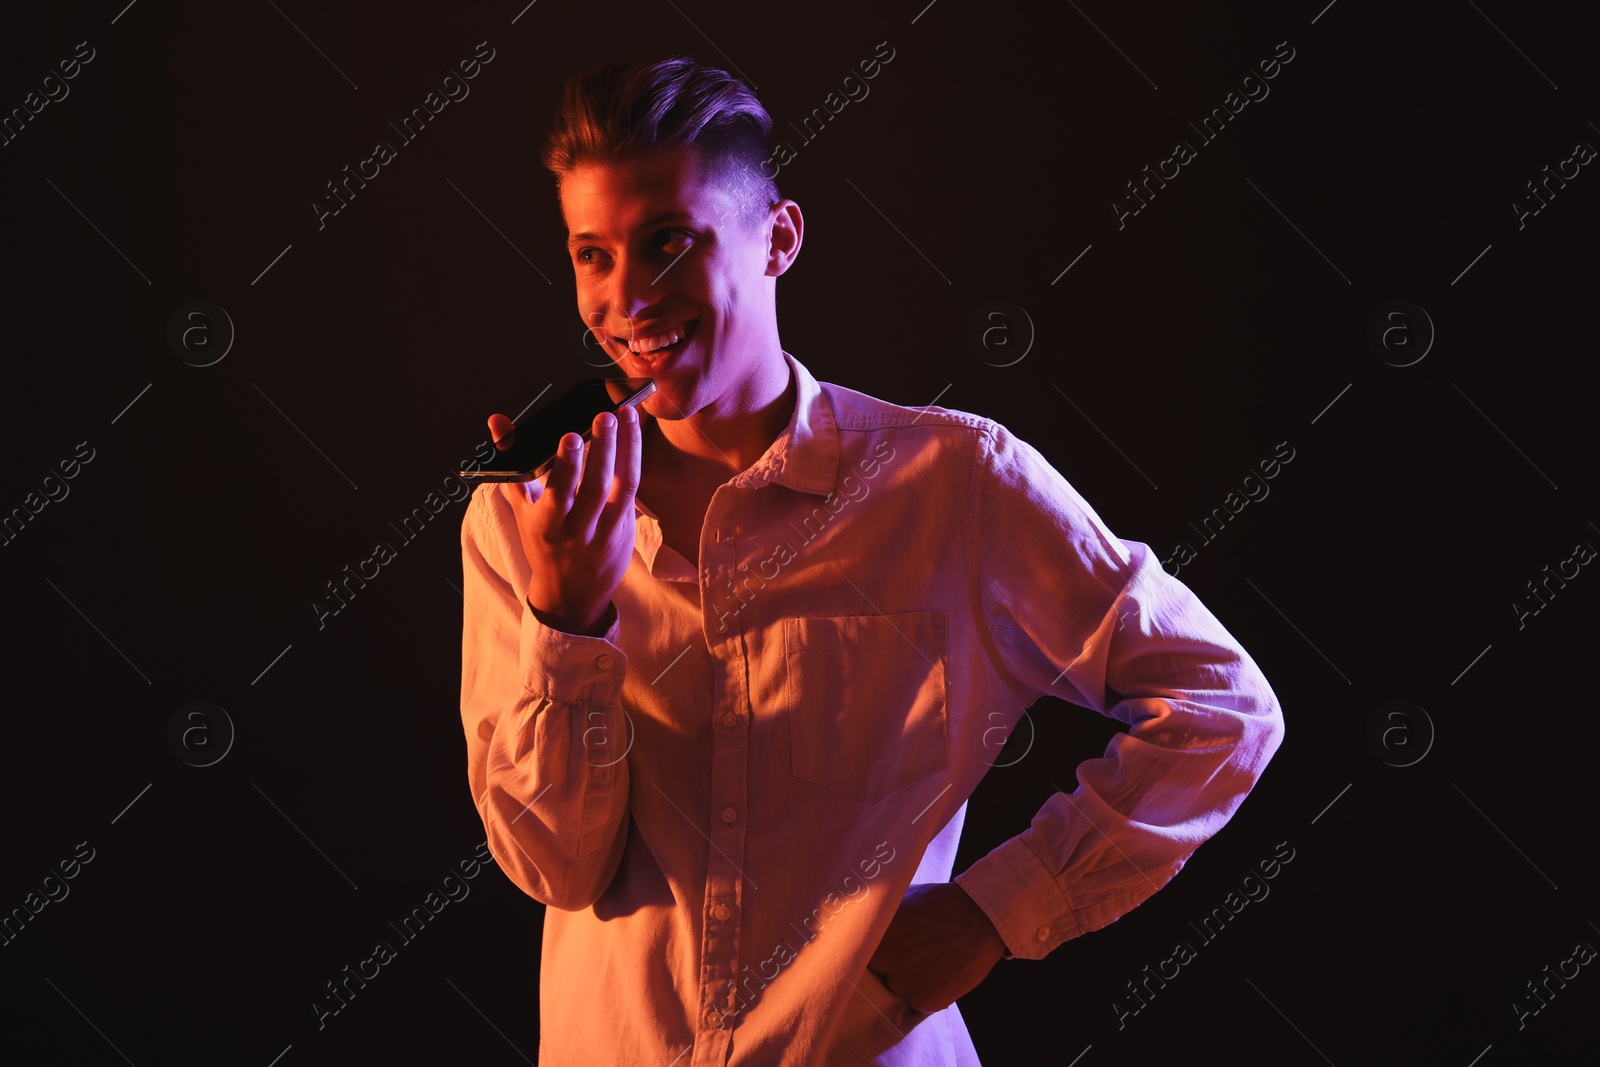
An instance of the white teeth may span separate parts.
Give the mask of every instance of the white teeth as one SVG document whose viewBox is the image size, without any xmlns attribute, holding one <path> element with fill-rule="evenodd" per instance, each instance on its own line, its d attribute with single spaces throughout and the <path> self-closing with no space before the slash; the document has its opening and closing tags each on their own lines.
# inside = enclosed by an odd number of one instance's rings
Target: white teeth
<svg viewBox="0 0 1600 1067">
<path fill-rule="evenodd" d="M 679 333 L 674 332 L 646 338 L 637 338 L 630 341 L 629 346 L 630 350 L 636 353 L 648 353 L 674 343 L 681 339 Z"/>
<path fill-rule="evenodd" d="M 683 333 L 676 331 L 656 335 L 631 339 L 625 342 L 631 352 L 642 355 L 651 353 L 675 343 L 682 339 Z"/>
</svg>

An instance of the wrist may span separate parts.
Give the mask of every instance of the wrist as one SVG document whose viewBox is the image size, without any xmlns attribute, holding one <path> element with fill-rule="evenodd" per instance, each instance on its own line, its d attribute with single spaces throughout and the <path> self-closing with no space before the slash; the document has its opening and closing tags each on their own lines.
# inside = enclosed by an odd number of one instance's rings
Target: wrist
<svg viewBox="0 0 1600 1067">
<path fill-rule="evenodd" d="M 984 952 L 996 962 L 1009 956 L 1009 948 L 991 919 L 969 894 L 957 884 L 953 883 L 959 891 L 958 897 L 965 901 L 969 918 L 968 922 L 969 934 L 976 948 Z"/>
<path fill-rule="evenodd" d="M 545 627 L 575 636 L 603 637 L 610 625 L 610 601 L 591 612 L 576 613 L 541 610 L 530 597 L 527 602 L 535 618 Z"/>
</svg>

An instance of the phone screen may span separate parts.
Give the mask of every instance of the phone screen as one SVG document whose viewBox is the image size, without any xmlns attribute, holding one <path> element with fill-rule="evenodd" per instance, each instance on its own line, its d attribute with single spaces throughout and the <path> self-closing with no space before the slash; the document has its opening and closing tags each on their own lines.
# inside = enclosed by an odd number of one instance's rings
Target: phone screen
<svg viewBox="0 0 1600 1067">
<path fill-rule="evenodd" d="M 544 476 L 553 464 L 560 439 L 565 433 L 578 432 L 587 442 L 595 415 L 603 411 L 615 412 L 626 406 L 639 403 L 655 391 L 655 382 L 648 378 L 589 379 L 549 401 L 522 420 L 507 437 L 497 442 L 488 442 L 475 453 L 472 465 L 459 470 L 460 477 L 470 482 L 529 481 Z"/>
</svg>

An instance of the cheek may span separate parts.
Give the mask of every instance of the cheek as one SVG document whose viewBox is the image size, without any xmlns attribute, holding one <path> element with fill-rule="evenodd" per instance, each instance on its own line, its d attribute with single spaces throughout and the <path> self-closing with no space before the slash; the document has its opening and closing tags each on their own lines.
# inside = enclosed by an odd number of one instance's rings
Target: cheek
<svg viewBox="0 0 1600 1067">
<path fill-rule="evenodd" d="M 733 275 L 726 275 L 715 279 L 716 288 L 708 294 L 706 302 L 715 310 L 723 321 L 736 326 L 752 316 L 753 312 L 759 307 L 759 287 L 748 277 Z"/>
<path fill-rule="evenodd" d="M 584 271 L 575 275 L 575 292 L 580 312 L 590 317 L 584 321 L 592 321 L 593 311 L 604 303 L 605 292 L 594 277 Z"/>
<path fill-rule="evenodd" d="M 678 296 L 696 304 L 716 308 L 722 301 L 726 286 L 716 264 L 703 262 L 692 265 L 687 261 L 693 257 L 693 252 L 678 263 L 662 280 L 663 284 L 673 280 L 672 274 L 680 268 L 688 267 L 672 286 Z"/>
</svg>

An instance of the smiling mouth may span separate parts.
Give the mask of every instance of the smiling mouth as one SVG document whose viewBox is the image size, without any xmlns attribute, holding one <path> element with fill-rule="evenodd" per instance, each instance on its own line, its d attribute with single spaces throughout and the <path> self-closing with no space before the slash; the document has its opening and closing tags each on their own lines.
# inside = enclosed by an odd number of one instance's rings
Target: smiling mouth
<svg viewBox="0 0 1600 1067">
<path fill-rule="evenodd" d="M 683 348 L 697 331 L 698 318 L 687 322 L 675 330 L 629 340 L 619 336 L 614 338 L 631 356 L 648 365 L 657 364 L 670 354 Z"/>
</svg>

